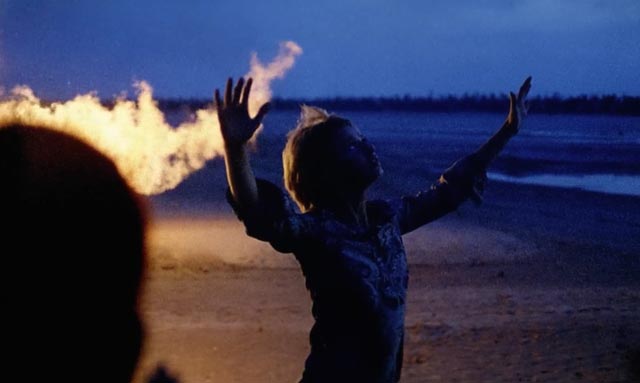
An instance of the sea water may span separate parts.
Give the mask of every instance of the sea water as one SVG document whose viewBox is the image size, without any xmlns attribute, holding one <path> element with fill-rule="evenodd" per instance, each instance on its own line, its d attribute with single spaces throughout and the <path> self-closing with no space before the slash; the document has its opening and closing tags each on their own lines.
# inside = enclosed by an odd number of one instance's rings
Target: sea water
<svg viewBox="0 0 640 383">
<path fill-rule="evenodd" d="M 568 115 L 533 115 L 525 120 L 518 135 L 514 137 L 490 168 L 488 175 L 490 179 L 499 181 L 567 188 L 576 188 L 605 193 L 640 196 L 640 117 Z M 396 154 L 404 154 L 406 162 L 419 158 L 441 166 L 477 148 L 491 136 L 504 120 L 504 115 L 455 113 L 451 114 L 389 113 L 355 113 L 353 119 L 373 140 L 380 143 L 380 151 L 385 152 L 384 146 L 388 143 L 393 146 Z"/>
<path fill-rule="evenodd" d="M 493 181 L 589 190 L 600 193 L 622 194 L 640 197 L 640 117 L 573 115 L 539 115 L 532 113 L 523 123 L 518 134 L 511 140 L 497 159 L 492 163 L 488 173 L 489 179 Z M 416 192 L 425 187 L 456 160 L 472 152 L 485 142 L 504 122 L 506 114 L 480 113 L 425 113 L 384 111 L 350 112 L 346 111 L 338 113 L 351 121 L 375 145 L 385 173 L 372 189 L 378 194 Z M 265 118 L 264 126 L 259 133 L 252 157 L 252 164 L 257 175 L 282 185 L 281 155 L 286 139 L 286 135 L 296 124 L 299 112 L 292 110 L 274 110 Z M 156 206 L 179 202 L 180 208 L 200 210 L 209 203 L 214 205 L 224 199 L 226 183 L 222 158 L 211 160 L 205 168 L 196 172 L 175 189 L 153 199 Z"/>
</svg>

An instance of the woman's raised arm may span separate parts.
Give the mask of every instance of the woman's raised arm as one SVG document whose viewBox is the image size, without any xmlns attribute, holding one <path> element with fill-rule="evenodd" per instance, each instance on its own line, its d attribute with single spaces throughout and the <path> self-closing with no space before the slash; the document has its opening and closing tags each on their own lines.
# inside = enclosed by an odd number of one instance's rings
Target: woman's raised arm
<svg viewBox="0 0 640 383">
<path fill-rule="evenodd" d="M 252 82 L 251 77 L 246 82 L 240 77 L 234 89 L 232 78 L 228 78 L 223 101 L 217 88 L 215 92 L 215 102 L 217 109 L 220 126 L 225 148 L 225 160 L 227 179 L 232 194 L 239 207 L 244 210 L 250 209 L 256 206 L 258 201 L 258 192 L 255 178 L 250 163 L 246 145 L 260 125 L 270 106 L 269 102 L 262 105 L 254 118 L 250 117 L 248 110 L 248 103 Z"/>
</svg>

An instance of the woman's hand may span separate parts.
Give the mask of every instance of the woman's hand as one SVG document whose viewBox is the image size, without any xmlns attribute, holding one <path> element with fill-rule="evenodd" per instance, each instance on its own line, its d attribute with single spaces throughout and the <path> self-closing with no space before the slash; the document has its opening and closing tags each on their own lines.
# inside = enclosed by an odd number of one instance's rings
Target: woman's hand
<svg viewBox="0 0 640 383">
<path fill-rule="evenodd" d="M 253 135 L 260 125 L 264 117 L 269 110 L 270 104 L 266 103 L 261 106 L 255 117 L 251 118 L 248 111 L 248 103 L 253 79 L 249 78 L 245 83 L 243 78 L 239 79 L 234 89 L 233 86 L 233 79 L 229 78 L 226 84 L 224 103 L 220 97 L 220 93 L 218 89 L 215 90 L 215 100 L 222 136 L 227 147 L 236 147 L 244 145 Z"/>
<path fill-rule="evenodd" d="M 518 133 L 520 125 L 524 117 L 527 115 L 529 107 L 528 103 L 526 99 L 531 88 L 531 82 L 532 78 L 530 75 L 524 82 L 520 88 L 517 96 L 512 92 L 510 92 L 510 111 L 507 120 L 507 128 L 513 136 Z"/>
<path fill-rule="evenodd" d="M 477 204 L 482 203 L 482 196 L 487 179 L 486 175 L 486 171 L 490 163 L 494 160 L 504 147 L 509 140 L 517 133 L 523 119 L 527 115 L 528 109 L 526 99 L 531 87 L 531 76 L 529 76 L 521 86 L 517 96 L 510 91 L 510 110 L 508 118 L 501 128 L 484 144 L 473 154 L 464 158 L 456 163 L 443 174 L 444 179 L 450 183 L 457 185 L 462 194 L 469 197 Z"/>
</svg>

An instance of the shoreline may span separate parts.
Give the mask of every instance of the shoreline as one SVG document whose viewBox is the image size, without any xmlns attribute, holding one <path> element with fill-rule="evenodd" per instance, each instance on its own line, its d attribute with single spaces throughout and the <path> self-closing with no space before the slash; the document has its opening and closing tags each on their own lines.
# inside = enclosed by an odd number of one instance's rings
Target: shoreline
<svg viewBox="0 0 640 383">
<path fill-rule="evenodd" d="M 623 195 L 636 197 L 640 198 L 640 175 L 632 174 L 598 173 L 569 174 L 535 173 L 515 176 L 506 173 L 494 172 L 488 172 L 488 177 L 490 181 L 499 181 L 509 183 L 536 185 L 547 187 L 553 187 L 568 190 L 579 190 L 595 192 L 612 195 Z"/>
</svg>

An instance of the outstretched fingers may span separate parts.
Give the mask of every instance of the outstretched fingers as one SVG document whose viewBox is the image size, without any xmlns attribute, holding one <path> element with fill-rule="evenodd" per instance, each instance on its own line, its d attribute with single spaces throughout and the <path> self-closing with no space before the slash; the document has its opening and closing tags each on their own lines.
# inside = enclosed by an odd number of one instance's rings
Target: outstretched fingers
<svg viewBox="0 0 640 383">
<path fill-rule="evenodd" d="M 237 105 L 240 101 L 244 83 L 244 78 L 240 77 L 234 89 L 233 97 L 232 101 L 234 105 Z"/>
<path fill-rule="evenodd" d="M 250 77 L 247 81 L 243 91 L 241 102 L 242 106 L 247 106 L 248 104 L 249 97 L 253 81 Z"/>
<path fill-rule="evenodd" d="M 256 115 L 253 119 L 253 121 L 257 124 L 255 125 L 260 125 L 265 115 L 269 112 L 271 105 L 268 101 L 267 103 L 263 104 Z"/>
<path fill-rule="evenodd" d="M 231 77 L 230 76 L 227 80 L 225 91 L 225 95 L 224 102 L 225 106 L 229 106 L 231 103 L 232 99 L 232 95 L 233 81 Z"/>
<path fill-rule="evenodd" d="M 222 106 L 222 103 L 220 97 L 220 93 L 218 89 L 215 89 L 214 95 L 215 105 L 217 110 L 220 111 Z"/>
<path fill-rule="evenodd" d="M 525 100 L 531 88 L 531 82 L 532 78 L 530 75 L 524 82 L 520 88 L 518 95 L 518 100 Z"/>
<path fill-rule="evenodd" d="M 218 110 L 229 107 L 242 105 L 246 106 L 252 81 L 250 78 L 246 83 L 243 77 L 239 78 L 234 88 L 233 77 L 228 77 L 225 88 L 224 100 L 220 97 L 220 92 L 217 88 L 214 95 L 215 105 Z"/>
<path fill-rule="evenodd" d="M 521 87 L 518 96 L 518 100 L 519 106 L 523 114 L 523 115 L 527 115 L 528 113 L 529 106 L 527 101 L 527 97 L 529 92 L 531 88 L 531 82 L 532 78 L 530 75 L 525 81 Z"/>
</svg>

